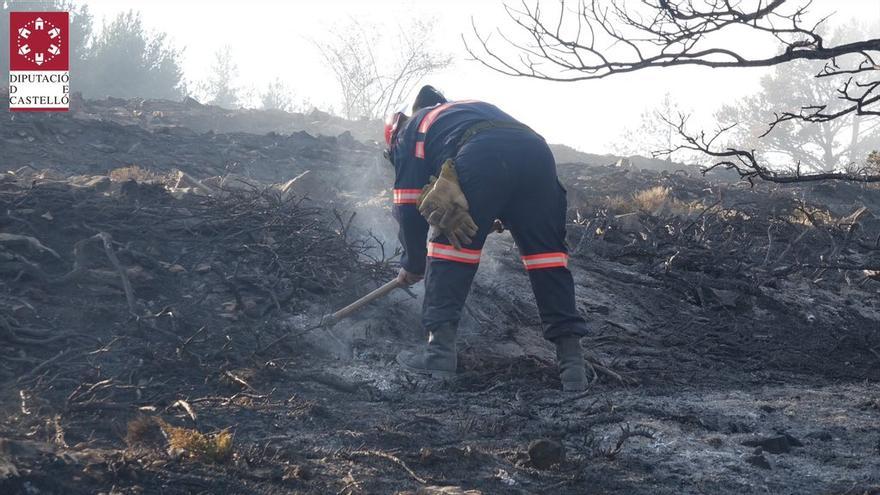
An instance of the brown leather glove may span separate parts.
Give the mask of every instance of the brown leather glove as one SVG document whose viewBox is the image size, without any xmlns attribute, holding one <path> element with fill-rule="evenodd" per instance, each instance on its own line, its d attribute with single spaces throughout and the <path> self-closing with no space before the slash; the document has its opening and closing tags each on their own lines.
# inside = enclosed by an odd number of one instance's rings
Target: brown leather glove
<svg viewBox="0 0 880 495">
<path fill-rule="evenodd" d="M 444 234 L 456 249 L 461 249 L 462 245 L 470 243 L 478 228 L 468 212 L 469 205 L 460 185 L 452 160 L 448 158 L 441 168 L 440 177 L 431 177 L 431 182 L 423 188 L 417 204 L 420 212 L 426 219 L 430 226 Z"/>
</svg>

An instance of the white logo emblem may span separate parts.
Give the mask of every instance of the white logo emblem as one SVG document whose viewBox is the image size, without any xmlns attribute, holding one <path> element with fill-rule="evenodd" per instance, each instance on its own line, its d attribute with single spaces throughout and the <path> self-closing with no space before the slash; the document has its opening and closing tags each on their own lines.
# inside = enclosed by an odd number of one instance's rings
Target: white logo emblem
<svg viewBox="0 0 880 495">
<path fill-rule="evenodd" d="M 57 56 L 62 53 L 61 41 L 60 37 L 61 29 L 50 22 L 38 17 L 19 29 L 17 38 L 18 54 L 22 55 L 29 61 L 37 65 L 41 65 L 52 60 Z M 35 52 L 31 47 L 27 41 L 34 33 L 39 31 L 43 32 L 38 36 L 47 36 L 52 42 L 46 50 L 46 53 L 41 51 Z"/>
</svg>

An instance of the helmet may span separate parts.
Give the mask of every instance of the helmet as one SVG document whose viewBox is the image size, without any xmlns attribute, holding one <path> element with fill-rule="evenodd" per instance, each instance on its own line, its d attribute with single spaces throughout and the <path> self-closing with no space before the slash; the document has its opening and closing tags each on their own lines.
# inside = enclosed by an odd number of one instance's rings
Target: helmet
<svg viewBox="0 0 880 495">
<path fill-rule="evenodd" d="M 412 106 L 412 112 L 428 107 L 447 102 L 447 100 L 439 90 L 429 85 L 425 85 L 419 91 Z M 402 128 L 408 117 L 404 112 L 406 107 L 402 106 L 397 111 L 391 114 L 386 118 L 384 130 L 384 136 L 386 144 L 389 148 L 394 140 L 399 129 Z"/>
<path fill-rule="evenodd" d="M 398 131 L 404 124 L 408 117 L 402 112 L 398 111 L 391 114 L 386 118 L 384 129 L 384 136 L 386 144 L 389 148 L 395 138 Z"/>
<path fill-rule="evenodd" d="M 403 127 L 409 117 L 404 113 L 405 107 L 401 106 L 398 111 L 392 113 L 386 118 L 384 128 L 384 137 L 387 147 L 384 154 L 387 159 L 391 160 L 393 152 L 393 144 L 396 138 L 397 134 Z M 412 106 L 412 111 L 415 112 L 421 109 L 448 102 L 441 92 L 432 86 L 426 84 L 419 91 Z"/>
<path fill-rule="evenodd" d="M 404 126 L 408 118 L 403 112 L 399 111 L 391 114 L 386 118 L 384 129 L 384 137 L 387 146 L 383 154 L 387 160 L 393 163 L 393 143 L 394 143 L 398 133 Z"/>
<path fill-rule="evenodd" d="M 438 104 L 447 103 L 447 100 L 442 93 L 431 85 L 426 85 L 421 88 L 416 97 L 412 107 L 412 112 L 414 113 L 420 109 L 434 106 Z"/>
</svg>

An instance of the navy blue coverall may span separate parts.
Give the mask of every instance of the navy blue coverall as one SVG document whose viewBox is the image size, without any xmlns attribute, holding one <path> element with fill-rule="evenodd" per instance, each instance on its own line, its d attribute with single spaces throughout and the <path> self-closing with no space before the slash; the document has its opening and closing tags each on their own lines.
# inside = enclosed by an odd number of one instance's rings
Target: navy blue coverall
<svg viewBox="0 0 880 495">
<path fill-rule="evenodd" d="M 459 101 L 437 105 L 417 111 L 397 134 L 390 151 L 395 170 L 394 211 L 400 226 L 399 238 L 404 250 L 402 265 L 408 272 L 425 275 L 425 297 L 423 307 L 423 326 L 429 330 L 447 322 L 457 325 L 479 263 L 481 251 L 495 219 L 500 219 L 513 235 L 528 273 L 547 340 L 568 335 L 584 336 L 587 332 L 586 322 L 578 313 L 575 304 L 573 277 L 567 267 L 568 258 L 565 240 L 566 192 L 558 181 L 554 157 L 543 138 L 491 104 L 475 101 Z M 462 189 L 469 203 L 469 211 L 479 229 L 471 243 L 458 250 L 442 235 L 426 243 L 429 227 L 416 205 L 419 194 L 432 175 L 439 175 L 440 166 L 448 158 L 453 158 Z M 483 128 L 461 144 L 461 137 L 478 123 Z M 485 126 L 490 122 L 500 125 Z"/>
</svg>

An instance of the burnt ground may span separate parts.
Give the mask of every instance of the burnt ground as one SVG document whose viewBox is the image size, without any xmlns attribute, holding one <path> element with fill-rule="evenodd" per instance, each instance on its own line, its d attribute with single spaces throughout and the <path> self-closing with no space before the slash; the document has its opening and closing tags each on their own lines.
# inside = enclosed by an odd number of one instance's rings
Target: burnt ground
<svg viewBox="0 0 880 495">
<path fill-rule="evenodd" d="M 395 293 L 327 332 L 314 327 L 321 317 L 393 277 L 395 260 L 388 176 L 375 145 L 344 137 L 314 137 L 295 128 L 302 118 L 271 115 L 254 128 L 268 135 L 233 131 L 227 119 L 260 119 L 260 113 L 228 114 L 209 107 L 162 102 L 161 126 L 137 113 L 144 103 L 107 100 L 65 116 L 5 116 L 1 121 L 0 192 L 0 493 L 485 493 L 823 493 L 880 494 L 880 230 L 880 190 L 859 185 L 829 184 L 784 187 L 711 182 L 685 173 L 629 170 L 594 164 L 560 164 L 560 174 L 569 191 L 571 261 L 581 309 L 594 326 L 584 345 L 594 369 L 594 383 L 586 394 L 561 394 L 550 345 L 543 341 L 528 282 L 508 233 L 491 237 L 462 324 L 459 375 L 449 382 L 433 382 L 403 373 L 393 364 L 396 351 L 419 342 L 419 288 Z"/>
</svg>

